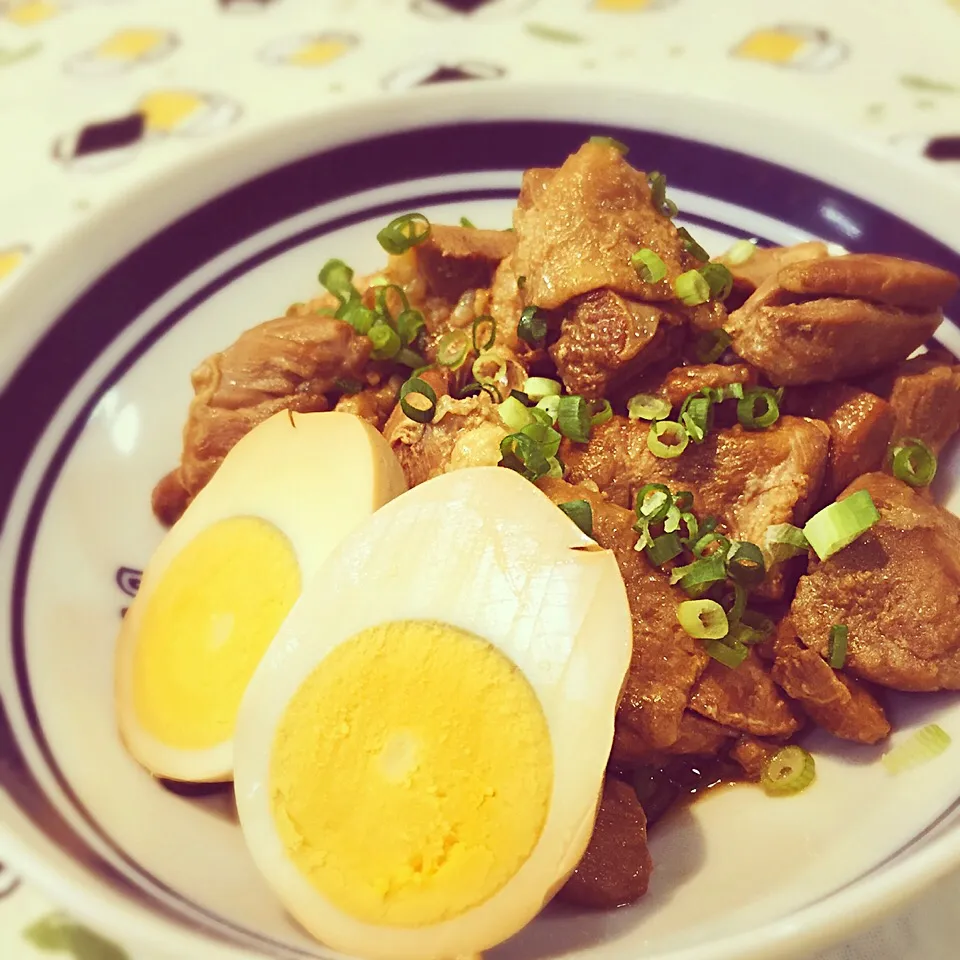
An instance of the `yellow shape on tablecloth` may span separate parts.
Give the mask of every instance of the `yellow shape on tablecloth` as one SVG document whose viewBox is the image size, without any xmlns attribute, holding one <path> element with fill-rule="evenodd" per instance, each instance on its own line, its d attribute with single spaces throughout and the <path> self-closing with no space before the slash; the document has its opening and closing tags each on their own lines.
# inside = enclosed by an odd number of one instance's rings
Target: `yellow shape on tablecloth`
<svg viewBox="0 0 960 960">
<path fill-rule="evenodd" d="M 28 26 L 45 21 L 59 14 L 62 8 L 59 3 L 48 0 L 25 0 L 19 3 L 15 2 L 10 8 L 5 11 L 5 16 L 13 23 L 22 26 Z"/>
</svg>

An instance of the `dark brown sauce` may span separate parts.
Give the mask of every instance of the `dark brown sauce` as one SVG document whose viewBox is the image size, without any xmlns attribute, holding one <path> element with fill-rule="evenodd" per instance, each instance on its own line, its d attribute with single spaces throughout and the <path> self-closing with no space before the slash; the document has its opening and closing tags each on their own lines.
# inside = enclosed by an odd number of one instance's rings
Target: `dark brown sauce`
<svg viewBox="0 0 960 960">
<path fill-rule="evenodd" d="M 233 786 L 232 782 L 210 783 L 191 783 L 158 778 L 158 783 L 167 791 L 190 802 L 195 806 L 231 823 L 239 822 Z"/>
<path fill-rule="evenodd" d="M 672 811 L 688 806 L 709 792 L 738 783 L 748 782 L 741 767 L 728 760 L 715 758 L 678 757 L 659 767 L 642 767 L 633 772 L 632 781 L 650 827 Z"/>
</svg>

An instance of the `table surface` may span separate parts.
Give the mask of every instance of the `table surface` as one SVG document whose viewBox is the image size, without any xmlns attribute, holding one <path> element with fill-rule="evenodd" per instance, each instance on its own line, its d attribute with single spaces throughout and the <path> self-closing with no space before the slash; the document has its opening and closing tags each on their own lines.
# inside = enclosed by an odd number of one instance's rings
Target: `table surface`
<svg viewBox="0 0 960 960">
<path fill-rule="evenodd" d="M 589 78 L 635 83 L 651 96 L 650 88 L 712 95 L 875 138 L 914 155 L 935 157 L 944 177 L 960 177 L 960 0 L 723 0 L 473 0 L 0 0 L 0 284 L 62 232 L 111 197 L 183 157 L 256 126 L 319 104 L 335 108 L 355 98 L 446 80 Z M 811 960 L 948 960 L 960 935 L 959 875 L 876 929 Z M 0 958 L 30 960 L 52 952 L 84 960 L 122 960 L 124 950 L 96 940 L 61 936 L 66 919 L 47 898 L 0 867 Z M 205 123 L 183 123 L 200 104 Z"/>
</svg>

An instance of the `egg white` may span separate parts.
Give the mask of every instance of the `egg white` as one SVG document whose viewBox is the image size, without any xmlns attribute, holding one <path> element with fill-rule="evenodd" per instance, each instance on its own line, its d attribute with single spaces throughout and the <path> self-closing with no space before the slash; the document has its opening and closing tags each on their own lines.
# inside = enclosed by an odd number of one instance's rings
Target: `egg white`
<svg viewBox="0 0 960 960">
<path fill-rule="evenodd" d="M 301 594 L 247 689 L 237 724 L 235 784 L 240 820 L 249 849 L 262 873 L 294 916 L 319 939 L 337 950 L 384 960 L 427 960 L 477 953 L 507 938 L 532 919 L 576 866 L 590 837 L 613 735 L 614 716 L 632 652 L 632 626 L 625 588 L 615 558 L 583 533 L 534 486 L 509 469 L 480 466 L 446 474 L 417 487 L 385 506 L 333 552 Z M 321 896 L 286 855 L 271 813 L 270 767 L 275 735 L 290 700 L 318 664 L 339 644 L 370 627 L 408 619 L 446 623 L 484 638 L 517 665 L 537 695 L 547 722 L 553 750 L 554 778 L 546 824 L 529 858 L 494 896 L 452 919 L 415 929 L 364 923 L 344 913 Z"/>
</svg>

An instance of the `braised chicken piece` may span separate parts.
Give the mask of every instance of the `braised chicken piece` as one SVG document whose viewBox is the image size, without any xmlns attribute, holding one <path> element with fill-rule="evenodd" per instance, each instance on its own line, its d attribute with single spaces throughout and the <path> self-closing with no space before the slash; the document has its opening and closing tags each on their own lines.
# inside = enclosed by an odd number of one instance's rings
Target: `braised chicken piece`
<svg viewBox="0 0 960 960">
<path fill-rule="evenodd" d="M 649 388 L 644 383 L 644 392 L 651 392 L 666 399 L 674 408 L 678 408 L 687 396 L 705 389 L 722 389 L 739 383 L 747 387 L 757 385 L 757 372 L 746 363 L 721 364 L 715 363 L 702 365 L 692 365 L 674 368 L 666 373 L 657 385 Z"/>
<path fill-rule="evenodd" d="M 615 731 L 610 760 L 613 765 L 622 769 L 634 768 L 640 765 L 660 765 L 675 756 L 712 757 L 723 751 L 737 735 L 737 731 L 715 722 L 688 709 L 682 714 L 679 725 L 679 734 L 676 740 L 666 748 L 652 749 L 644 737 L 618 716 L 615 723 Z"/>
<path fill-rule="evenodd" d="M 953 274 L 928 265 L 885 256 L 864 254 L 808 260 L 786 265 L 764 282 L 740 309 L 731 314 L 725 327 L 732 339 L 732 350 L 762 371 L 775 385 L 795 385 L 851 378 L 871 373 L 905 358 L 928 339 L 943 319 L 942 306 L 957 292 L 960 282 Z"/>
<path fill-rule="evenodd" d="M 262 324 L 244 332 L 233 345 L 203 361 L 191 374 L 194 395 L 183 432 L 183 447 L 180 465 L 157 484 L 153 496 L 153 508 L 157 518 L 168 525 L 176 521 L 196 494 L 206 485 L 232 447 L 254 427 L 283 408 L 302 413 L 330 410 L 345 391 L 345 384 L 357 383 L 378 387 L 383 379 L 380 373 L 366 370 L 372 347 L 369 338 L 360 336 L 346 322 L 302 308 L 292 308 L 288 315 Z"/>
<path fill-rule="evenodd" d="M 733 279 L 733 291 L 727 301 L 728 311 L 741 306 L 767 279 L 788 264 L 800 261 L 821 258 L 829 256 L 827 245 L 818 241 L 810 241 L 786 247 L 757 247 L 747 260 L 739 263 L 732 262 L 727 255 L 714 258 L 716 262 L 724 264 L 731 272 Z"/>
<path fill-rule="evenodd" d="M 892 371 L 869 382 L 869 387 L 888 399 L 894 415 L 893 439 L 916 438 L 925 443 L 938 454 L 960 428 L 960 365 L 946 350 L 934 350 L 899 364 Z"/>
<path fill-rule="evenodd" d="M 892 405 L 874 394 L 842 383 L 829 383 L 789 389 L 785 394 L 782 409 L 787 412 L 824 421 L 830 430 L 830 449 L 820 499 L 823 503 L 832 502 L 841 491 L 859 475 L 881 469 L 891 439 L 894 434 L 895 415 Z"/>
<path fill-rule="evenodd" d="M 775 642 L 775 659 L 772 669 L 772 677 L 789 696 L 801 704 L 805 712 L 818 726 L 843 739 L 865 744 L 873 744 L 887 737 L 891 729 L 882 706 L 864 686 L 841 671 L 833 669 L 818 652 L 803 646 L 798 640 L 791 618 L 787 617 L 779 624 Z"/>
<path fill-rule="evenodd" d="M 738 425 L 728 429 L 716 429 L 699 445 L 691 443 L 680 457 L 669 459 L 657 458 L 647 447 L 649 423 L 616 416 L 594 430 L 588 444 L 562 443 L 559 456 L 572 483 L 594 482 L 615 504 L 632 508 L 639 488 L 648 483 L 663 483 L 672 490 L 688 490 L 694 495 L 694 512 L 701 517 L 713 514 L 719 518 L 732 538 L 762 545 L 768 526 L 784 523 L 803 524 L 818 496 L 828 455 L 829 431 L 820 421 L 783 416 L 773 428 L 750 432 Z M 771 567 L 770 596 L 775 597 L 784 588 Z"/>
<path fill-rule="evenodd" d="M 513 232 L 453 226 L 432 225 L 429 238 L 413 249 L 418 269 L 425 281 L 428 293 L 454 303 L 468 290 L 489 288 L 500 262 L 511 255 L 516 243 Z"/>
<path fill-rule="evenodd" d="M 690 709 L 724 726 L 756 736 L 787 737 L 798 731 L 801 725 L 796 712 L 773 681 L 767 668 L 752 650 L 738 668 L 732 669 L 714 660 L 709 662 L 694 688 L 690 701 Z"/>
<path fill-rule="evenodd" d="M 557 504 L 585 498 L 590 504 L 593 516 L 593 537 L 601 547 L 613 551 L 623 575 L 633 619 L 634 651 L 617 718 L 617 726 L 622 743 L 628 743 L 630 752 L 637 755 L 668 748 L 679 739 L 683 715 L 694 684 L 706 666 L 708 658 L 701 644 L 682 629 L 677 620 L 676 608 L 686 597 L 678 588 L 670 586 L 666 577 L 650 565 L 643 553 L 634 550 L 637 535 L 631 530 L 636 517 L 632 512 L 607 501 L 599 494 L 584 486 L 573 486 L 560 480 L 542 479 L 537 484 Z"/>
<path fill-rule="evenodd" d="M 840 496 L 840 501 L 861 489 L 869 492 L 880 514 L 880 520 L 854 542 L 821 563 L 811 556 L 809 573 L 800 579 L 791 609 L 793 624 L 804 645 L 826 657 L 831 627 L 836 624 L 849 628 L 845 671 L 880 686 L 909 691 L 960 689 L 960 519 L 897 479 L 879 472 L 858 477 Z"/>
<path fill-rule="evenodd" d="M 582 859 L 558 895 L 559 899 L 573 904 L 596 909 L 614 908 L 634 902 L 646 893 L 653 868 L 653 862 L 647 846 L 646 818 L 632 786 L 614 776 L 608 775 L 604 787 L 591 840 Z"/>
</svg>

